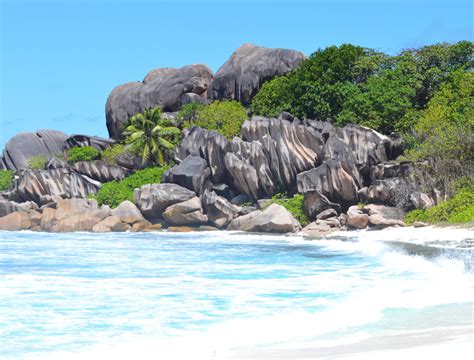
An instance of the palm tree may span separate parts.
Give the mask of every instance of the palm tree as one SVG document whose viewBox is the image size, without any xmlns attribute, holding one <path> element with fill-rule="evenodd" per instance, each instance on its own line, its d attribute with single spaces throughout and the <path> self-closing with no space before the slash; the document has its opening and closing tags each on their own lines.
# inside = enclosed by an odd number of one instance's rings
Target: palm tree
<svg viewBox="0 0 474 360">
<path fill-rule="evenodd" d="M 163 166 L 165 162 L 165 154 L 173 149 L 180 132 L 178 128 L 171 126 L 167 126 L 165 120 L 161 119 L 162 111 L 160 107 L 145 109 L 143 113 L 138 113 L 130 118 L 123 133 L 126 139 L 125 141 L 136 151 L 140 154 L 143 164 L 151 160 L 160 166 Z"/>
</svg>

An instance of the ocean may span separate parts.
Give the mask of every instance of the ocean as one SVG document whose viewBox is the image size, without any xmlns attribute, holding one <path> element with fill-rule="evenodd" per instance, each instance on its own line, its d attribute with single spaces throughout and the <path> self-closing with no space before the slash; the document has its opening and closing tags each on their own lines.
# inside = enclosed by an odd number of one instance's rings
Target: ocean
<svg viewBox="0 0 474 360">
<path fill-rule="evenodd" d="M 369 354 L 387 354 L 403 349 L 422 350 L 447 345 L 450 354 L 459 349 L 458 359 L 473 349 L 474 263 L 474 231 L 465 229 L 427 228 L 401 228 L 378 231 L 342 232 L 313 241 L 298 235 L 265 235 L 233 232 L 153 233 L 79 233 L 57 234 L 26 232 L 0 232 L 0 359 L 132 359 L 306 358 L 368 358 Z"/>
</svg>

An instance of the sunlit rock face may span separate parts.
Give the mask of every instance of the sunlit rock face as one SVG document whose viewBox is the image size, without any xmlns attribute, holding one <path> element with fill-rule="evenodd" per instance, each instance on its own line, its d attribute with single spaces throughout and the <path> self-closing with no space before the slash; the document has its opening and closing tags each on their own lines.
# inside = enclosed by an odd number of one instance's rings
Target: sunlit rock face
<svg viewBox="0 0 474 360">
<path fill-rule="evenodd" d="M 106 105 L 106 122 L 110 137 L 115 138 L 120 137 L 123 124 L 132 116 L 149 108 L 160 106 L 167 112 L 177 111 L 182 105 L 191 101 L 206 102 L 207 98 L 207 90 L 213 78 L 213 72 L 205 65 L 197 64 L 199 65 L 190 65 L 179 68 L 161 68 L 150 71 L 145 77 L 142 82 L 131 82 L 118 86 L 112 91 L 108 97 Z"/>
</svg>

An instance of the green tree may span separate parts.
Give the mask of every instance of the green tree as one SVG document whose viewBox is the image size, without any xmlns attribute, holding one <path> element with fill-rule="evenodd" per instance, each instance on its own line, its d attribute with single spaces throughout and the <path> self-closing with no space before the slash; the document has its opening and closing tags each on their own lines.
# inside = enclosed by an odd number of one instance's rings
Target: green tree
<svg viewBox="0 0 474 360">
<path fill-rule="evenodd" d="M 161 166 L 165 164 L 167 152 L 171 151 L 174 147 L 179 139 L 180 131 L 177 127 L 170 126 L 166 120 L 161 119 L 162 111 L 160 107 L 152 109 L 146 109 L 143 113 L 139 113 L 131 117 L 128 122 L 123 133 L 126 143 L 130 144 L 133 150 L 141 156 L 143 165 L 150 160 Z"/>
</svg>

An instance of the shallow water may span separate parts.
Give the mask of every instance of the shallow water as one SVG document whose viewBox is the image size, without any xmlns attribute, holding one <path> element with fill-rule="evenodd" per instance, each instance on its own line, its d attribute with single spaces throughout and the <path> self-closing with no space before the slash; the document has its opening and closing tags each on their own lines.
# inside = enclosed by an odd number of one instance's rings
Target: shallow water
<svg viewBox="0 0 474 360">
<path fill-rule="evenodd" d="M 49 234 L 26 232 L 0 232 L 0 358 L 106 358 L 112 354 L 114 358 L 165 358 L 189 356 L 215 358 L 248 354 L 275 354 L 301 349 L 325 349 L 403 335 L 419 338 L 422 333 L 426 344 L 431 339 L 438 341 L 472 341 L 473 317 L 473 231 L 428 228 L 342 233 L 319 240 L 309 241 L 299 236 L 274 236 L 221 232 L 177 233 Z"/>
</svg>

